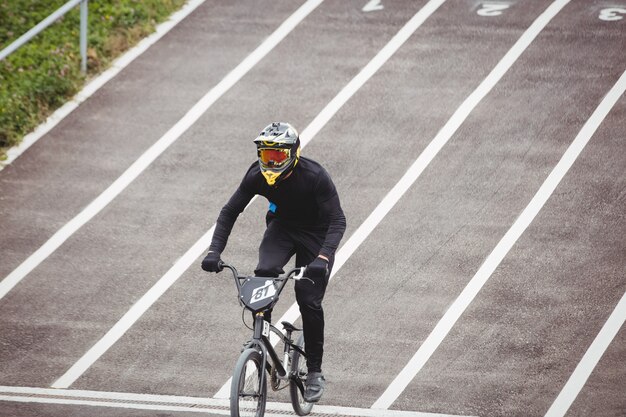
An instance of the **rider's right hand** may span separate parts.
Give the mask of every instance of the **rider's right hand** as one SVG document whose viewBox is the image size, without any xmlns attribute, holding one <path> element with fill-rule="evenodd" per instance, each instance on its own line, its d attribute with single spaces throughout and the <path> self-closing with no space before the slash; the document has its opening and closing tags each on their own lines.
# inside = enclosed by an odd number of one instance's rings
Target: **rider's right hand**
<svg viewBox="0 0 626 417">
<path fill-rule="evenodd" d="M 209 272 L 219 272 L 223 270 L 223 263 L 220 257 L 220 253 L 209 251 L 206 256 L 202 262 L 202 269 Z"/>
</svg>

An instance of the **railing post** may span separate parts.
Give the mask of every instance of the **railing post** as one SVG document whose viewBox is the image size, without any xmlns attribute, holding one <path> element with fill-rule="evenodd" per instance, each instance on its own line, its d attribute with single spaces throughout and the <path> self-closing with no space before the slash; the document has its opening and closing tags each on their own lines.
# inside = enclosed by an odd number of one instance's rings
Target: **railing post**
<svg viewBox="0 0 626 417">
<path fill-rule="evenodd" d="M 81 71 L 86 74 L 87 68 L 87 42 L 88 20 L 88 0 L 83 0 L 80 5 L 80 42 L 81 64 Z"/>
<path fill-rule="evenodd" d="M 81 70 L 86 73 L 87 65 L 87 34 L 88 0 L 70 0 L 56 11 L 47 17 L 4 49 L 0 50 L 0 60 L 2 60 L 29 41 L 35 36 L 45 29 L 80 3 L 80 42 L 81 64 Z"/>
</svg>

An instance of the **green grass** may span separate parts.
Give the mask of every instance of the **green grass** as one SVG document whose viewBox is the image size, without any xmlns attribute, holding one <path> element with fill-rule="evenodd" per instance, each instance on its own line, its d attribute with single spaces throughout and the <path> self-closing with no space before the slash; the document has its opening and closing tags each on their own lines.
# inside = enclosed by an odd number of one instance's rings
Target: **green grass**
<svg viewBox="0 0 626 417">
<path fill-rule="evenodd" d="M 0 63 L 0 160 L 5 159 L 8 148 L 19 144 L 22 138 L 81 89 L 88 79 L 105 70 L 113 60 L 146 36 L 153 32 L 157 24 L 165 20 L 175 11 L 181 8 L 187 0 L 91 0 L 89 4 L 88 33 L 88 70 L 86 75 L 80 71 L 79 30 L 79 6 L 75 8 Z M 64 4 L 68 0 L 0 0 L 0 50 L 4 48 Z"/>
</svg>

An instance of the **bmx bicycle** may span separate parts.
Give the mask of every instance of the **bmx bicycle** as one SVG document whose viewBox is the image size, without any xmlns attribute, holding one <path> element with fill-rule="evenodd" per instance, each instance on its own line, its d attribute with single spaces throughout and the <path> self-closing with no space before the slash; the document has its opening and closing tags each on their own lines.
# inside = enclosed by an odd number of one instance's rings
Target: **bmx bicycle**
<svg viewBox="0 0 626 417">
<path fill-rule="evenodd" d="M 292 406 L 297 415 L 302 416 L 310 414 L 314 404 L 304 401 L 305 380 L 307 376 L 306 357 L 303 334 L 295 342 L 291 335 L 301 330 L 285 320 L 281 324 L 285 330 L 285 334 L 265 319 L 265 314 L 275 306 L 283 289 L 289 279 L 299 280 L 308 278 L 304 277 L 305 268 L 294 268 L 283 276 L 273 277 L 240 276 L 232 265 L 221 263 L 223 267 L 231 270 L 238 290 L 238 298 L 244 309 L 252 312 L 254 319 L 252 339 L 246 343 L 234 369 L 230 395 L 230 407 L 231 417 L 264 417 L 266 404 L 268 377 L 272 390 L 277 391 L 289 387 Z M 269 339 L 272 332 L 282 341 L 284 346 L 282 362 Z"/>
</svg>

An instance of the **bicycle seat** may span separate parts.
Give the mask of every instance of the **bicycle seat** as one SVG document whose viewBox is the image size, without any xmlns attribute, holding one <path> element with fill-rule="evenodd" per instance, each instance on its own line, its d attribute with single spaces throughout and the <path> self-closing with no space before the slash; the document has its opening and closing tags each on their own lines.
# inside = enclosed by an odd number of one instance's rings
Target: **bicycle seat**
<svg viewBox="0 0 626 417">
<path fill-rule="evenodd" d="M 296 327 L 292 324 L 286 321 L 282 321 L 281 323 L 283 326 L 285 330 L 293 332 L 294 331 L 299 331 L 303 329 L 301 329 Z"/>
</svg>

